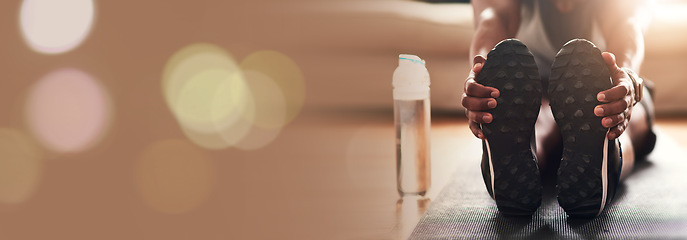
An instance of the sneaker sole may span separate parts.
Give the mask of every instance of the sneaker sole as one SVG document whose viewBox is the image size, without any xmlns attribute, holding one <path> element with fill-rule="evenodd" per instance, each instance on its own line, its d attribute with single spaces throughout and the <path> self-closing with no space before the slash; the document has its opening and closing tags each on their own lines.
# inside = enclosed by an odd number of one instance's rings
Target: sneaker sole
<svg viewBox="0 0 687 240">
<path fill-rule="evenodd" d="M 481 73 L 477 76 L 476 81 L 481 84 L 499 89 L 500 95 L 497 99 L 497 107 L 486 112 L 493 114 L 493 122 L 480 125 L 486 138 L 486 145 L 489 158 L 492 193 L 495 201 L 500 212 L 506 215 L 532 215 L 541 204 L 542 186 L 539 171 L 530 144 L 541 103 L 541 83 L 537 67 L 533 56 L 524 44 L 518 40 L 510 39 L 501 42 L 489 53 Z"/>
<path fill-rule="evenodd" d="M 597 100 L 597 94 L 612 87 L 609 72 L 601 55 L 601 51 L 589 41 L 576 39 L 565 44 L 555 57 L 552 67 L 548 92 L 550 97 L 550 104 L 552 112 L 562 135 L 564 149 L 558 173 L 556 190 L 558 194 L 558 201 L 562 208 L 572 217 L 592 217 L 600 214 L 606 203 L 608 185 L 607 174 L 607 155 L 608 143 L 607 136 L 609 129 L 602 126 L 601 121 L 602 117 L 595 116 L 594 108 L 601 103 Z"/>
</svg>

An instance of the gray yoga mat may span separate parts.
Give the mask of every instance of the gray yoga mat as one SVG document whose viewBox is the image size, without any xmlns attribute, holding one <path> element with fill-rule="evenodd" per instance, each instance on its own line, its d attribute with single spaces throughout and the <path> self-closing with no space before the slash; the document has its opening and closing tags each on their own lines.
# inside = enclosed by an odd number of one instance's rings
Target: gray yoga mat
<svg viewBox="0 0 687 240">
<path fill-rule="evenodd" d="M 541 208 L 531 217 L 506 217 L 498 213 L 496 206 L 486 191 L 479 169 L 479 159 L 456 159 L 462 162 L 452 179 L 436 198 L 413 231 L 410 239 L 443 239 L 524 238 L 610 238 L 614 239 L 659 238 L 687 238 L 687 157 L 684 150 L 674 141 L 659 132 L 659 137 L 656 148 L 646 160 L 638 163 L 631 176 L 624 181 L 618 190 L 614 202 L 598 217 L 591 219 L 581 219 L 569 218 L 559 206 L 554 193 L 552 176 L 545 178 L 545 192 Z"/>
</svg>

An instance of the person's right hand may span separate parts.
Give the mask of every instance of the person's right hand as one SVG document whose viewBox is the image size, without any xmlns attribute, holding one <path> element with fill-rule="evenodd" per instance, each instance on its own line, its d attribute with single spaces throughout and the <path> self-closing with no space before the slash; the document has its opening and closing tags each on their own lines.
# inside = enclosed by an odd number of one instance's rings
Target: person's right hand
<svg viewBox="0 0 687 240">
<path fill-rule="evenodd" d="M 486 60 L 483 56 L 477 55 L 473 60 L 473 66 L 465 83 L 464 89 L 464 93 L 462 97 L 462 105 L 465 109 L 465 112 L 469 122 L 469 128 L 475 136 L 481 139 L 486 139 L 480 127 L 480 124 L 485 123 L 489 123 L 493 120 L 493 116 L 489 113 L 484 112 L 484 111 L 495 108 L 497 104 L 496 98 L 501 94 L 496 88 L 491 87 L 487 87 L 476 82 L 475 78 L 480 72 Z"/>
</svg>

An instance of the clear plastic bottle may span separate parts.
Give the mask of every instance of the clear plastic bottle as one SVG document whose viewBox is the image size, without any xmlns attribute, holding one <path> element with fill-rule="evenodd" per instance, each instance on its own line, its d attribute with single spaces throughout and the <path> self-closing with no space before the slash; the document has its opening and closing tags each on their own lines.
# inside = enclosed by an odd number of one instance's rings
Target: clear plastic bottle
<svg viewBox="0 0 687 240">
<path fill-rule="evenodd" d="M 400 196 L 411 195 L 419 195 L 424 196 L 430 187 L 431 174 L 430 155 L 430 112 L 429 87 L 430 83 L 428 71 L 425 66 L 425 61 L 414 55 L 400 54 L 399 59 L 399 65 L 394 72 L 393 79 L 394 116 L 396 132 L 397 187 Z"/>
</svg>

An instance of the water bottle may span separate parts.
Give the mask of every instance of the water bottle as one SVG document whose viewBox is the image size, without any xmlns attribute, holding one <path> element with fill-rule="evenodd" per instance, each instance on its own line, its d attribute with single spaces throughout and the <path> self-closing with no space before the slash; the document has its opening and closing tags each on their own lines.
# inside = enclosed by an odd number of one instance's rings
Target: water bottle
<svg viewBox="0 0 687 240">
<path fill-rule="evenodd" d="M 397 178 L 397 190 L 401 196 L 410 195 L 417 195 L 424 196 L 430 187 L 431 174 L 430 157 L 430 110 L 429 87 L 430 83 L 429 74 L 425 66 L 425 61 L 414 55 L 403 54 L 399 56 L 399 65 L 393 73 L 394 118 L 396 134 L 396 156 Z"/>
</svg>

